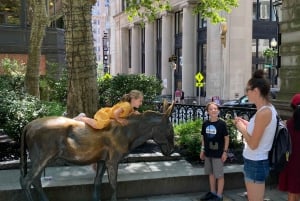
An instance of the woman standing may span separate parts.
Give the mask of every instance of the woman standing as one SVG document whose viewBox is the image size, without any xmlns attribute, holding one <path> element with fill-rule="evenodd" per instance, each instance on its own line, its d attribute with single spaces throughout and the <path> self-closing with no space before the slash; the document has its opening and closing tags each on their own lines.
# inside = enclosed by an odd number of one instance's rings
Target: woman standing
<svg viewBox="0 0 300 201">
<path fill-rule="evenodd" d="M 243 136 L 244 142 L 245 144 L 243 152 L 244 162 L 244 176 L 248 199 L 250 201 L 264 201 L 265 181 L 269 173 L 269 166 L 268 153 L 271 148 L 275 133 L 277 120 L 276 118 L 277 112 L 269 100 L 270 86 L 269 82 L 264 77 L 264 70 L 259 70 L 254 73 L 252 78 L 247 82 L 246 93 L 250 102 L 252 102 L 256 105 L 257 111 L 255 115 L 251 118 L 249 122 L 239 117 L 235 118 L 236 127 Z"/>
<path fill-rule="evenodd" d="M 300 145 L 299 147 L 300 141 L 300 94 L 295 94 L 297 95 L 294 95 L 291 101 L 291 106 L 293 110 L 293 117 L 288 120 L 287 121 L 287 128 L 291 137 L 292 147 L 292 153 L 290 156 L 289 161 L 287 165 L 284 170 L 280 173 L 279 178 L 279 190 L 283 191 L 288 192 L 288 201 L 300 201 L 300 159 L 299 161 L 300 155 Z"/>
</svg>

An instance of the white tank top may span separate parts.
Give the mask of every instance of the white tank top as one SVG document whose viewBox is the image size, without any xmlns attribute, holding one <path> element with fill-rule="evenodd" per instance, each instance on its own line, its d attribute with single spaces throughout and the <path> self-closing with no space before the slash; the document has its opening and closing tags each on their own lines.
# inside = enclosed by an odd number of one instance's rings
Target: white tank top
<svg viewBox="0 0 300 201">
<path fill-rule="evenodd" d="M 272 112 L 272 118 L 270 122 L 265 129 L 261 139 L 257 148 L 253 150 L 250 148 L 246 142 L 244 142 L 245 146 L 244 150 L 243 151 L 243 155 L 246 159 L 253 160 L 263 160 L 268 159 L 268 153 L 272 146 L 273 141 L 275 134 L 277 121 L 276 117 L 277 113 L 276 110 L 273 105 L 269 105 L 271 106 L 264 106 L 260 108 L 257 112 L 265 108 L 269 108 Z M 256 114 L 250 119 L 249 123 L 247 127 L 247 131 L 250 136 L 252 135 L 254 128 L 254 124 L 256 116 Z"/>
</svg>

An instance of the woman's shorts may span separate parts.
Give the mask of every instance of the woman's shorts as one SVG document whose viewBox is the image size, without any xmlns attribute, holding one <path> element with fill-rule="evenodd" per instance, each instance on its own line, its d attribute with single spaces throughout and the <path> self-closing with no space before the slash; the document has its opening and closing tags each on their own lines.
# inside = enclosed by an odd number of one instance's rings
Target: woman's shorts
<svg viewBox="0 0 300 201">
<path fill-rule="evenodd" d="M 244 158 L 244 172 L 245 182 L 249 182 L 261 184 L 265 183 L 265 181 L 269 174 L 269 161 L 268 159 L 264 160 L 255 161 Z"/>
</svg>

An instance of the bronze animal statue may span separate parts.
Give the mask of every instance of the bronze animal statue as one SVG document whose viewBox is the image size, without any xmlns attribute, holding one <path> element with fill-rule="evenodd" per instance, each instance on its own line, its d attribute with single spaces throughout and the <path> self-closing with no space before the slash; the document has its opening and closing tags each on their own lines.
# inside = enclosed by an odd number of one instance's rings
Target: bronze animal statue
<svg viewBox="0 0 300 201">
<path fill-rule="evenodd" d="M 171 106 L 165 105 L 165 109 L 163 113 L 151 111 L 147 111 L 141 114 L 128 117 L 128 125 L 122 126 L 113 121 L 110 126 L 101 130 L 97 130 L 90 127 L 84 123 L 76 120 L 64 117 L 47 117 L 34 120 L 25 126 L 21 139 L 21 172 L 20 183 L 23 190 L 26 194 L 28 201 L 34 201 L 31 191 L 31 186 L 33 186 L 37 192 L 41 201 L 49 201 L 42 187 L 41 180 L 41 174 L 45 167 L 50 163 L 58 159 L 62 159 L 70 163 L 78 165 L 85 165 L 97 163 L 97 168 L 94 183 L 93 201 L 101 201 L 100 188 L 105 170 L 107 169 L 109 182 L 112 188 L 111 200 L 116 201 L 117 179 L 118 167 L 119 161 L 132 150 L 145 142 L 149 139 L 153 139 L 160 147 L 163 154 L 168 156 L 172 153 L 174 146 L 174 133 L 172 123 L 168 120 L 173 108 L 173 103 Z M 27 151 L 31 162 L 31 167 L 27 168 Z"/>
</svg>

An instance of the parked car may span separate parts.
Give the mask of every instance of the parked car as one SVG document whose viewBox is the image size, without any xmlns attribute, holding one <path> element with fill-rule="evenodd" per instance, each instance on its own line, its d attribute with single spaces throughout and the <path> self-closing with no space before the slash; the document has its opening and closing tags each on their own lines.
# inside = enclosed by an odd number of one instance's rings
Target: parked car
<svg viewBox="0 0 300 201">
<path fill-rule="evenodd" d="M 254 103 L 249 102 L 248 98 L 249 97 L 245 95 L 240 98 L 239 99 L 226 102 L 223 103 L 222 106 L 237 107 L 255 108 L 256 108 L 256 107 Z"/>
<path fill-rule="evenodd" d="M 170 104 L 172 101 L 172 95 L 158 95 L 160 96 L 156 96 L 153 102 L 156 103 L 161 103 L 166 99 Z"/>
<path fill-rule="evenodd" d="M 270 87 L 270 96 L 272 99 L 276 99 L 277 97 L 277 93 L 279 92 L 279 88 L 272 87 L 271 89 Z"/>
</svg>

